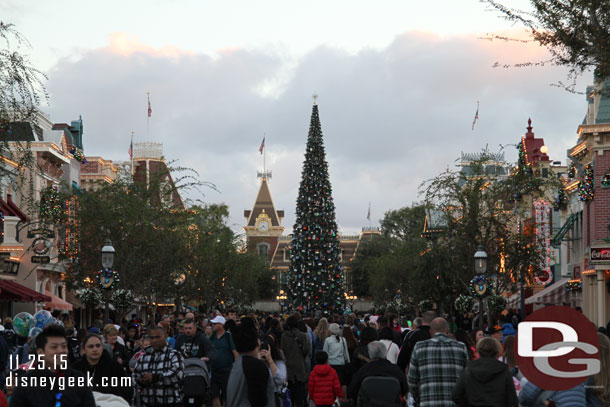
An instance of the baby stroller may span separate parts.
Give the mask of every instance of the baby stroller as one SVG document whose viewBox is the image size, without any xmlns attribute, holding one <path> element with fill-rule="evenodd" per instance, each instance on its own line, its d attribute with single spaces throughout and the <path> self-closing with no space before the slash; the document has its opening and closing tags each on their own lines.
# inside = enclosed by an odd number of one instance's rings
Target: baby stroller
<svg viewBox="0 0 610 407">
<path fill-rule="evenodd" d="M 184 405 L 198 407 L 209 401 L 210 377 L 208 368 L 205 362 L 197 358 L 188 358 L 184 360 L 184 368 L 183 389 Z"/>
</svg>

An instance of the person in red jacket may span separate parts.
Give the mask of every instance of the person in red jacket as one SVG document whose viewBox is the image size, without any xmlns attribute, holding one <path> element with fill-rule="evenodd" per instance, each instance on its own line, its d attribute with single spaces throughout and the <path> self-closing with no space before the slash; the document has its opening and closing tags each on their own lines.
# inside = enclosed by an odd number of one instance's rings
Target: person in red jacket
<svg viewBox="0 0 610 407">
<path fill-rule="evenodd" d="M 316 364 L 309 377 L 308 389 L 310 398 L 314 403 L 316 407 L 332 407 L 336 399 L 343 397 L 341 386 L 337 372 L 328 364 L 328 355 L 325 351 L 320 351 L 315 354 Z"/>
</svg>

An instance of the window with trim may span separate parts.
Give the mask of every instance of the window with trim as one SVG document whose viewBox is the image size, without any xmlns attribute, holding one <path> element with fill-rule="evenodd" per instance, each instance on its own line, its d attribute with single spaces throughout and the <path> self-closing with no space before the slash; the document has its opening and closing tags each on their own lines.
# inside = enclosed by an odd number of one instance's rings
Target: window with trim
<svg viewBox="0 0 610 407">
<path fill-rule="evenodd" d="M 270 245 L 267 243 L 259 243 L 257 246 L 257 251 L 259 256 L 266 257 L 268 257 Z"/>
<path fill-rule="evenodd" d="M 290 249 L 284 249 L 283 252 L 283 260 L 286 261 L 290 261 Z"/>
</svg>

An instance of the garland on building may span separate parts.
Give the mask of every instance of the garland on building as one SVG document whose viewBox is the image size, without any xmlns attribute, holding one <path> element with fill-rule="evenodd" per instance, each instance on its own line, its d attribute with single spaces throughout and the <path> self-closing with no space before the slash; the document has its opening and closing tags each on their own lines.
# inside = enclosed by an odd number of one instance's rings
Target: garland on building
<svg viewBox="0 0 610 407">
<path fill-rule="evenodd" d="M 584 178 L 580 183 L 578 189 L 579 195 L 579 199 L 584 202 L 591 202 L 594 198 L 595 193 L 594 176 L 593 168 L 591 164 L 588 164 L 584 169 Z"/>
<path fill-rule="evenodd" d="M 312 112 L 301 181 L 296 206 L 296 219 L 293 229 L 290 256 L 290 264 L 286 289 L 289 309 L 305 311 L 321 310 L 326 314 L 342 310 L 346 307 L 343 284 L 343 275 L 339 258 L 340 253 L 332 191 L 328 171 L 318 110 L 318 106 L 314 104 Z"/>
<path fill-rule="evenodd" d="M 62 222 L 63 214 L 63 209 L 56 186 L 50 186 L 41 191 L 40 206 L 40 215 L 41 219 L 57 224 Z"/>
<path fill-rule="evenodd" d="M 87 162 L 84 152 L 74 146 L 73 145 L 70 149 L 70 154 L 78 161 L 84 164 L 85 163 Z"/>
<path fill-rule="evenodd" d="M 558 191 L 556 198 L 553 204 L 553 209 L 556 211 L 566 208 L 568 203 L 568 198 L 566 193 L 564 189 L 560 188 Z"/>
<path fill-rule="evenodd" d="M 570 163 L 568 169 L 568 178 L 573 179 L 575 178 L 576 174 L 576 169 L 574 164 L 572 163 Z"/>
<path fill-rule="evenodd" d="M 601 180 L 601 186 L 604 187 L 610 187 L 610 168 L 609 168 Z"/>
<path fill-rule="evenodd" d="M 582 281 L 580 280 L 571 280 L 566 283 L 566 290 L 569 292 L 576 292 L 581 290 L 582 288 Z"/>
</svg>

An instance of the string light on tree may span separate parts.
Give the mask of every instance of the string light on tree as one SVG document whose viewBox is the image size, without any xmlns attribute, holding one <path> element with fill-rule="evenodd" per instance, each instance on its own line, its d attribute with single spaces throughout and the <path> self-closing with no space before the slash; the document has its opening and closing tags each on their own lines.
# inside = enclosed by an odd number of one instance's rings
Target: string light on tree
<svg viewBox="0 0 610 407">
<path fill-rule="evenodd" d="M 332 190 L 329 178 L 321 127 L 315 95 L 306 150 L 296 207 L 296 220 L 293 228 L 292 241 L 290 245 L 290 268 L 288 274 L 286 291 L 288 308 L 305 311 L 318 309 L 327 314 L 343 309 L 345 305 L 342 270 L 339 259 L 340 252 Z"/>
</svg>

